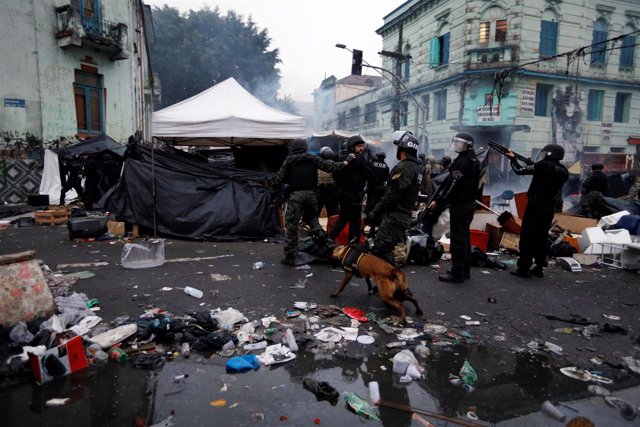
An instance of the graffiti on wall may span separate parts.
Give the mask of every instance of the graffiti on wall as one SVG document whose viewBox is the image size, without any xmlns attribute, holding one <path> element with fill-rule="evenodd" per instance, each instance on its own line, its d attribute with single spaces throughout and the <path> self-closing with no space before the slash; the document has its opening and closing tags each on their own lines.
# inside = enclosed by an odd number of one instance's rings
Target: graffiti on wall
<svg viewBox="0 0 640 427">
<path fill-rule="evenodd" d="M 567 162 L 574 162 L 580 159 L 583 148 L 583 133 L 582 129 L 584 122 L 584 113 L 585 109 L 580 95 L 574 86 L 568 85 L 563 88 L 557 87 L 552 102 L 553 109 L 552 118 L 552 139 L 553 143 L 560 144 L 565 150 L 565 155 L 564 160 Z"/>
</svg>

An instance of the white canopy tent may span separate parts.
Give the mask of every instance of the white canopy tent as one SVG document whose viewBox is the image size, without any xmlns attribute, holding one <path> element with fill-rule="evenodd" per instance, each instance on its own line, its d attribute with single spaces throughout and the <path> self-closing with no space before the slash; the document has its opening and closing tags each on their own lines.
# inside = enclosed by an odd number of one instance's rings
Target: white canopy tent
<svg viewBox="0 0 640 427">
<path fill-rule="evenodd" d="M 277 110 L 268 106 L 253 96 L 234 79 L 230 78 L 190 98 L 153 113 L 152 118 L 152 133 L 154 137 L 177 145 L 202 146 L 235 146 L 239 145 L 258 146 L 279 145 L 286 144 L 288 140 L 306 137 L 305 118 Z"/>
</svg>

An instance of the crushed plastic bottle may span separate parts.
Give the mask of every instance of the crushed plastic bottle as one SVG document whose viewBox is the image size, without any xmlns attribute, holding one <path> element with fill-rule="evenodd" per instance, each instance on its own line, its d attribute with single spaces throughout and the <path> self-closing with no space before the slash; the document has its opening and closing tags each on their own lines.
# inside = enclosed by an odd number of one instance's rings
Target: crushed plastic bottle
<svg viewBox="0 0 640 427">
<path fill-rule="evenodd" d="M 286 331 L 286 336 L 287 344 L 290 350 L 294 352 L 298 351 L 298 346 L 292 331 L 289 327 Z"/>
<path fill-rule="evenodd" d="M 254 270 L 258 270 L 262 269 L 266 267 L 266 263 L 262 261 L 257 262 L 253 263 L 252 268 Z"/>
<path fill-rule="evenodd" d="M 190 357 L 190 347 L 188 342 L 184 342 L 182 345 L 181 349 L 181 353 L 182 355 L 185 359 Z"/>
<path fill-rule="evenodd" d="M 196 298 L 201 298 L 203 297 L 203 293 L 202 291 L 192 287 L 188 286 L 187 285 L 184 289 L 184 291 L 186 294 Z"/>
</svg>

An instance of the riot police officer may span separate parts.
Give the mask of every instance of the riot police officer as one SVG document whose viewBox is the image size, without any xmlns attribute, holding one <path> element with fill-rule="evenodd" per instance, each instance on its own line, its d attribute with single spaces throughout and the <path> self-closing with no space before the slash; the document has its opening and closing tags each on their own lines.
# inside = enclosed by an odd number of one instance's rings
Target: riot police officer
<svg viewBox="0 0 640 427">
<path fill-rule="evenodd" d="M 546 259 L 550 244 L 548 235 L 554 215 L 554 200 L 560 192 L 569 175 L 567 169 L 560 162 L 564 156 L 564 150 L 562 146 L 555 144 L 548 144 L 541 151 L 542 160 L 521 165 L 511 151 L 505 154 L 511 159 L 511 167 L 517 175 L 533 175 L 527 194 L 528 201 L 522 223 L 519 245 L 520 256 L 517 265 L 517 269 L 510 273 L 523 277 L 529 277 L 533 275 L 537 277 L 544 277 L 543 270 L 547 264 Z M 530 268 L 535 260 L 535 268 Z"/>
<path fill-rule="evenodd" d="M 367 217 L 367 223 L 375 225 L 380 224 L 375 236 L 372 253 L 384 259 L 394 265 L 398 265 L 404 261 L 394 255 L 394 251 L 397 245 L 406 242 L 406 232 L 411 225 L 412 215 L 417 203 L 422 177 L 421 173 L 422 169 L 417 157 L 417 153 L 419 145 L 418 141 L 410 131 L 396 131 L 393 136 L 393 143 L 397 146 L 396 157 L 400 162 L 390 171 L 385 192 L 381 201 Z"/>
<path fill-rule="evenodd" d="M 292 153 L 284 162 L 274 178 L 272 184 L 274 189 L 278 190 L 288 184 L 288 202 L 285 217 L 285 237 L 284 248 L 285 256 L 280 262 L 291 267 L 295 265 L 295 255 L 298 250 L 298 227 L 301 220 L 308 225 L 312 236 L 321 248 L 326 242 L 326 237 L 317 217 L 317 201 L 318 169 L 331 173 L 343 167 L 341 164 L 307 153 L 307 142 L 303 139 L 297 139 L 291 143 Z"/>
<path fill-rule="evenodd" d="M 431 212 L 448 203 L 450 211 L 450 246 L 452 266 L 450 271 L 439 276 L 440 281 L 461 283 L 470 278 L 471 256 L 470 227 L 475 210 L 475 201 L 478 195 L 478 190 L 480 174 L 480 165 L 473 149 L 474 139 L 469 133 L 460 132 L 452 139 L 451 147 L 458 155 L 449 168 L 450 172 L 448 177 L 438 190 L 438 194 L 427 207 Z"/>
<path fill-rule="evenodd" d="M 323 208 L 326 208 L 327 218 L 336 215 L 338 212 L 338 203 L 336 183 L 331 174 L 319 169 L 318 172 L 318 203 L 317 214 L 319 217 Z M 336 161 L 336 155 L 330 147 L 326 146 L 321 148 L 320 153 L 320 157 L 326 160 Z"/>
<path fill-rule="evenodd" d="M 349 242 L 359 243 L 361 235 L 362 209 L 362 203 L 366 183 L 372 174 L 371 167 L 364 155 L 365 146 L 365 142 L 358 134 L 349 138 L 346 143 L 348 165 L 333 175 L 338 187 L 339 217 L 329 232 L 329 238 L 334 241 L 347 224 L 349 224 Z"/>
<path fill-rule="evenodd" d="M 383 196 L 385 189 L 385 184 L 389 175 L 389 167 L 386 162 L 386 152 L 380 151 L 374 155 L 374 158 L 371 164 L 372 166 L 372 175 L 367 184 L 367 191 L 365 211 L 364 210 L 365 216 L 375 208 Z"/>
</svg>

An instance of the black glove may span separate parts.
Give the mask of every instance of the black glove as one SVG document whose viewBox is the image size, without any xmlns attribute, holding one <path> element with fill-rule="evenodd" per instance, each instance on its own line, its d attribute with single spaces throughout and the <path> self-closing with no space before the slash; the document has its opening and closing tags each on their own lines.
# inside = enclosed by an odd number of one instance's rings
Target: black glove
<svg viewBox="0 0 640 427">
<path fill-rule="evenodd" d="M 346 162 L 349 163 L 356 158 L 356 155 L 353 153 L 351 153 L 347 155 L 345 159 Z"/>
</svg>

